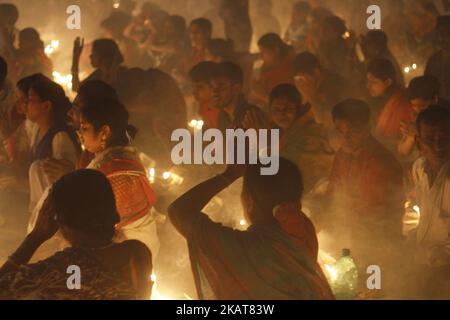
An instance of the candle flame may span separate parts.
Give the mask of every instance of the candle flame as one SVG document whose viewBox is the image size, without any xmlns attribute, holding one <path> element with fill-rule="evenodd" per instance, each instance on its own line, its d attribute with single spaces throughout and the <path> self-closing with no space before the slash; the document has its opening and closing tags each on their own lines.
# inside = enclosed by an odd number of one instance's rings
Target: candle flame
<svg viewBox="0 0 450 320">
<path fill-rule="evenodd" d="M 168 180 L 171 176 L 171 173 L 167 171 L 163 173 L 163 178 L 164 180 Z"/>
</svg>

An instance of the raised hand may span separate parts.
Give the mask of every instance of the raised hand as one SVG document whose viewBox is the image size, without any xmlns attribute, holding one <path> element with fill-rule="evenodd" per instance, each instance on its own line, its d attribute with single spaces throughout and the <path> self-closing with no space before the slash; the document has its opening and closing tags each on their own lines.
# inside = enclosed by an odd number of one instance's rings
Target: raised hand
<svg viewBox="0 0 450 320">
<path fill-rule="evenodd" d="M 78 64 L 83 50 L 84 48 L 84 38 L 77 37 L 74 42 L 73 55 L 73 62 L 77 64 Z"/>
</svg>

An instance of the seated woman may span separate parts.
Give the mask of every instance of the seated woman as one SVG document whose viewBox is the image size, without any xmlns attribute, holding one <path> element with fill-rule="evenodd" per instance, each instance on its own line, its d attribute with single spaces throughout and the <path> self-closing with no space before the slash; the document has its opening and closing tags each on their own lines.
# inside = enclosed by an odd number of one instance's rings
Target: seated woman
<svg viewBox="0 0 450 320">
<path fill-rule="evenodd" d="M 95 157 L 86 168 L 98 170 L 105 174 L 111 183 L 115 194 L 120 221 L 116 226 L 117 233 L 114 241 L 119 242 L 129 239 L 137 239 L 146 244 L 156 258 L 159 248 L 159 242 L 156 230 L 156 222 L 151 210 L 156 201 L 156 196 L 149 183 L 145 169 L 141 163 L 137 149 L 129 145 L 136 133 L 136 129 L 128 123 L 129 115 L 124 106 L 116 98 L 92 103 L 86 103 L 80 111 L 81 119 L 79 133 L 81 142 L 87 151 L 91 152 Z"/>
<path fill-rule="evenodd" d="M 53 65 L 52 61 L 45 55 L 44 44 L 40 37 L 39 33 L 34 28 L 25 28 L 19 32 L 19 47 L 16 54 L 16 73 L 17 71 L 16 79 L 20 79 L 37 73 L 41 73 L 48 77 L 52 77 Z"/>
<path fill-rule="evenodd" d="M 32 84 L 44 80 L 50 80 L 42 74 L 36 74 L 19 80 L 16 86 L 16 100 L 14 113 L 16 116 L 17 124 L 12 132 L 4 141 L 4 142 L 8 156 L 9 163 L 17 177 L 21 178 L 28 175 L 31 153 L 31 138 L 37 128 L 36 125 L 26 118 L 28 95 L 29 90 Z"/>
<path fill-rule="evenodd" d="M 111 186 L 103 174 L 93 170 L 80 170 L 63 177 L 55 183 L 40 213 L 39 218 L 34 229 L 0 269 L 0 299 L 58 299 L 81 299 L 85 300 L 102 299 L 149 299 L 151 292 L 151 284 L 149 277 L 152 271 L 151 252 L 139 241 L 127 241 L 116 245 L 112 240 L 115 233 L 115 225 L 120 219 L 118 215 Z M 28 262 L 38 248 L 59 230 L 71 246 L 38 263 L 30 264 Z M 76 270 L 81 270 L 81 277 L 78 282 L 75 278 L 72 284 L 69 280 L 70 275 L 69 266 L 77 266 L 72 276 L 76 278 Z M 73 285 L 80 290 L 71 290 L 67 284 Z"/>
<path fill-rule="evenodd" d="M 294 83 L 293 64 L 294 55 L 295 55 L 293 48 L 285 44 L 278 34 L 269 33 L 259 39 L 258 44 L 263 62 L 262 69 L 253 92 L 256 99 L 262 102 L 267 102 L 267 97 L 273 88 L 280 84 L 287 83 Z"/>
<path fill-rule="evenodd" d="M 123 74 L 126 70 L 126 67 L 122 66 L 124 58 L 116 42 L 110 39 L 98 39 L 93 42 L 92 47 L 92 51 L 90 57 L 92 67 L 96 70 L 80 83 L 79 77 L 79 62 L 84 46 L 84 39 L 76 38 L 74 44 L 72 68 L 73 84 L 73 90 L 77 92 L 81 84 L 91 80 L 101 80 L 113 86 L 116 90 L 121 86 L 119 83 L 123 78 Z"/>
<path fill-rule="evenodd" d="M 37 129 L 35 136 L 31 138 L 31 165 L 29 169 L 30 189 L 30 210 L 32 211 L 43 194 L 46 189 L 57 180 L 60 176 L 49 175 L 43 169 L 43 164 L 53 159 L 58 160 L 63 160 L 71 164 L 68 168 L 73 170 L 77 161 L 79 153 L 79 145 L 75 133 L 67 124 L 68 120 L 67 113 L 71 106 L 70 102 L 65 95 L 63 88 L 55 82 L 46 79 L 31 84 L 28 94 L 28 100 L 26 116 L 32 123 L 36 124 Z"/>
<path fill-rule="evenodd" d="M 391 151 L 396 153 L 397 145 L 401 137 L 400 126 L 402 122 L 408 123 L 412 121 L 413 117 L 413 110 L 404 90 L 400 86 L 397 82 L 397 78 L 394 66 L 388 59 L 375 59 L 367 66 L 367 86 L 371 97 L 374 98 L 374 104 L 372 112 L 374 122 L 375 136 Z"/>
<path fill-rule="evenodd" d="M 78 131 L 80 128 L 81 116 L 80 111 L 87 103 L 95 103 L 110 99 L 119 100 L 117 92 L 109 85 L 105 82 L 98 80 L 92 80 L 86 82 L 82 85 L 80 87 L 68 113 L 71 127 Z M 94 155 L 87 150 L 83 150 L 77 162 L 76 169 L 82 169 L 87 167 L 87 166 L 94 157 Z"/>
</svg>

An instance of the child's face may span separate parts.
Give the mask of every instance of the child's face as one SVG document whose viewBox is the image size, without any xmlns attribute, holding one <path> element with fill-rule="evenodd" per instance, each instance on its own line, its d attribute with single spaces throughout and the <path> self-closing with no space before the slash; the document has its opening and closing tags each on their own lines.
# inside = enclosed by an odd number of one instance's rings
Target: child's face
<svg viewBox="0 0 450 320">
<path fill-rule="evenodd" d="M 295 103 L 284 98 L 278 98 L 273 100 L 270 106 L 270 113 L 272 121 L 279 127 L 282 129 L 287 129 L 292 126 L 296 119 L 297 113 L 297 107 Z"/>
<path fill-rule="evenodd" d="M 447 122 L 447 125 L 443 124 L 435 126 L 431 126 L 423 123 L 421 123 L 420 128 L 420 132 L 417 138 L 418 145 L 423 156 L 429 161 L 437 165 L 442 165 L 446 163 L 450 158 L 450 126 Z"/>
</svg>

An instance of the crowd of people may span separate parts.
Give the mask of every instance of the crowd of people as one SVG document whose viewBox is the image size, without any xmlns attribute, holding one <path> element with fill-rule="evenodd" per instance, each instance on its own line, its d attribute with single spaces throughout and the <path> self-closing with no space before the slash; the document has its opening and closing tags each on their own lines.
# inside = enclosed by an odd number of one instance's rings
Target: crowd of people
<svg viewBox="0 0 450 320">
<path fill-rule="evenodd" d="M 450 299 L 450 101 L 450 17 L 431 1 L 392 1 L 385 10 L 394 13 L 383 21 L 381 30 L 367 30 L 358 37 L 351 23 L 335 13 L 332 1 L 296 1 L 292 6 L 290 21 L 285 31 L 274 14 L 272 0 L 257 0 L 260 23 L 252 26 L 248 0 L 211 1 L 214 10 L 189 22 L 182 16 L 171 14 L 149 1 L 138 8 L 133 0 L 122 0 L 106 20 L 99 22 L 102 36 L 89 43 L 80 37 L 74 39 L 71 70 L 75 99 L 71 102 L 65 89 L 52 79 L 53 64 L 36 29 L 15 27 L 20 16 L 15 4 L 0 3 L 0 93 L 1 175 L 12 177 L 0 186 L 0 192 L 10 192 L 21 186 L 29 191 L 29 220 L 27 237 L 0 269 L 0 299 L 149 299 L 152 290 L 154 270 L 165 247 L 158 230 L 158 216 L 162 213 L 186 241 L 198 299 L 335 299 L 320 259 L 320 250 L 325 246 L 319 234 L 327 234 L 329 252 L 350 247 L 361 276 L 371 264 L 380 266 L 384 283 L 379 298 Z M 205 170 L 211 178 L 199 183 L 201 167 L 188 166 L 190 184 L 195 186 L 168 202 L 157 184 L 152 183 L 143 155 L 170 169 L 173 130 L 188 127 L 192 118 L 201 119 L 202 129 L 279 129 L 279 172 L 271 177 L 259 174 L 263 164 L 211 166 Z M 224 201 L 223 215 L 239 216 L 232 204 L 239 195 L 248 229 L 239 231 L 224 218 L 220 224 L 203 210 L 219 194 L 237 186 L 238 190 Z M 420 208 L 420 218 L 414 231 L 404 233 L 405 203 Z M 68 290 L 66 268 L 71 265 L 80 266 L 83 276 L 81 290 Z M 412 79 L 402 66 L 405 57 L 414 57 L 423 70 Z M 31 258 L 52 238 L 59 247 L 36 263 Z M 93 72 L 83 79 L 83 56 L 88 52 Z M 359 297 L 374 297 L 361 281 Z M 255 37 L 258 53 L 249 52 Z M 0 230 L 6 223 L 0 211 Z M 216 24 L 224 35 L 217 37 Z"/>
</svg>

